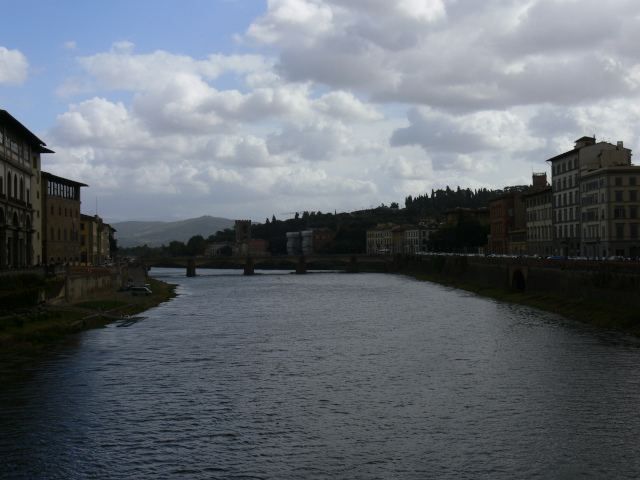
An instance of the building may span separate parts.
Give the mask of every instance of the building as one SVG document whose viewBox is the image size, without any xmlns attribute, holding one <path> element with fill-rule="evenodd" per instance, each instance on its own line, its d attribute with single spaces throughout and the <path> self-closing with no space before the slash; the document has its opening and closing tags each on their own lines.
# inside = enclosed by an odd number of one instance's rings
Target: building
<svg viewBox="0 0 640 480">
<path fill-rule="evenodd" d="M 553 194 L 551 185 L 523 195 L 526 206 L 526 252 L 528 255 L 551 256 L 553 252 L 553 225 L 552 216 Z"/>
<path fill-rule="evenodd" d="M 287 244 L 287 255 L 298 255 L 302 253 L 302 237 L 300 232 L 286 232 Z"/>
<path fill-rule="evenodd" d="M 495 198 L 490 201 L 490 214 L 491 218 L 490 233 L 488 244 L 488 253 L 493 254 L 507 254 L 509 251 L 509 232 L 515 229 L 515 193 L 507 193 Z"/>
<path fill-rule="evenodd" d="M 488 249 L 490 254 L 502 254 L 521 255 L 527 252 L 527 196 L 548 187 L 546 173 L 532 173 L 532 186 L 526 186 L 507 187 L 506 192 L 490 201 L 490 214 L 491 222 Z"/>
<path fill-rule="evenodd" d="M 223 242 L 219 243 L 213 243 L 208 245 L 208 256 L 217 256 L 222 255 L 224 251 L 229 251 L 228 255 L 231 255 L 233 251 L 233 244 L 230 242 Z"/>
<path fill-rule="evenodd" d="M 326 228 L 317 228 L 313 229 L 309 228 L 300 232 L 286 232 L 287 242 L 287 253 L 290 255 L 307 255 L 315 253 L 321 253 L 324 245 L 335 239 L 335 232 L 332 231 Z"/>
<path fill-rule="evenodd" d="M 488 208 L 483 208 L 473 209 L 458 207 L 444 212 L 445 216 L 445 225 L 457 225 L 462 219 L 471 218 L 477 219 L 481 226 L 485 226 L 490 225 L 491 220 L 490 211 Z"/>
<path fill-rule="evenodd" d="M 47 172 L 41 172 L 42 225 L 42 257 L 45 263 L 56 264 L 67 263 L 73 265 L 79 265 L 81 261 L 81 247 L 79 231 L 81 202 L 81 188 L 88 185 L 54 175 Z"/>
<path fill-rule="evenodd" d="M 313 251 L 316 253 L 322 253 L 325 245 L 333 241 L 337 233 L 327 228 L 314 228 L 310 230 L 312 230 L 313 234 L 313 238 L 312 242 L 313 246 Z"/>
<path fill-rule="evenodd" d="M 425 252 L 429 250 L 428 243 L 430 234 L 438 230 L 439 226 L 434 220 L 421 221 L 418 225 L 410 225 L 405 228 L 405 242 L 406 246 L 405 253 L 412 253 Z"/>
<path fill-rule="evenodd" d="M 405 234 L 407 229 L 410 225 L 401 225 L 393 227 L 391 231 L 392 237 L 392 242 L 391 253 L 404 253 L 406 246 L 406 239 Z"/>
<path fill-rule="evenodd" d="M 46 144 L 31 132 L 5 110 L 0 110 L 0 268 L 27 266 L 42 263 L 42 229 L 40 185 L 41 153 L 54 153 L 46 147 Z"/>
<path fill-rule="evenodd" d="M 267 241 L 262 239 L 252 239 L 248 244 L 248 254 L 251 256 L 262 256 L 267 255 Z"/>
<path fill-rule="evenodd" d="M 80 229 L 80 239 L 81 265 L 102 265 L 113 261 L 112 245 L 114 236 L 116 230 L 106 223 L 97 215 L 92 216 L 81 214 Z"/>
<path fill-rule="evenodd" d="M 595 137 L 584 136 L 577 140 L 573 149 L 546 160 L 551 164 L 552 174 L 553 208 L 553 254 L 564 256 L 577 256 L 582 252 L 581 238 L 580 193 L 581 172 L 586 173 L 595 169 L 615 165 L 630 165 L 631 151 L 624 148 L 621 141 L 616 145 L 606 142 L 597 142 Z"/>
<path fill-rule="evenodd" d="M 251 220 L 236 220 L 234 227 L 236 235 L 236 242 L 234 250 L 234 255 L 239 256 L 244 256 L 249 254 L 249 243 L 252 239 L 251 226 Z"/>
<path fill-rule="evenodd" d="M 393 236 L 392 229 L 398 225 L 391 223 L 383 223 L 366 231 L 366 253 L 373 254 L 383 251 L 391 252 L 393 247 Z"/>
<path fill-rule="evenodd" d="M 640 216 L 640 198 L 638 194 L 640 171 L 640 167 L 627 164 L 603 167 L 590 170 L 586 169 L 581 171 L 580 182 L 580 199 L 581 255 L 587 257 L 608 257 L 613 256 L 638 257 L 640 244 Z"/>
</svg>

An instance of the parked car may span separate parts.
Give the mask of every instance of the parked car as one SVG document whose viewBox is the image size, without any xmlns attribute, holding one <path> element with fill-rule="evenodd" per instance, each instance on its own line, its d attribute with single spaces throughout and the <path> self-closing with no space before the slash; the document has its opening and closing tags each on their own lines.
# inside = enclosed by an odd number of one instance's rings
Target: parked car
<svg viewBox="0 0 640 480">
<path fill-rule="evenodd" d="M 133 287 L 131 290 L 133 296 L 139 296 L 137 295 L 144 296 L 150 296 L 152 293 L 150 289 L 146 287 L 142 286 L 144 287 Z"/>
</svg>

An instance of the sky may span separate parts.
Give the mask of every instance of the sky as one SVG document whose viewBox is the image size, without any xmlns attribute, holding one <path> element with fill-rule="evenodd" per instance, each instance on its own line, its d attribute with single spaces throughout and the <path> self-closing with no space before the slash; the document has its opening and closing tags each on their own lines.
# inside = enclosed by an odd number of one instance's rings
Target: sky
<svg viewBox="0 0 640 480">
<path fill-rule="evenodd" d="M 532 172 L 551 172 L 545 160 L 573 148 L 575 140 L 586 135 L 640 150 L 640 2 L 633 0 L 517 0 L 112 0 L 108 2 L 52 0 L 0 0 L 0 105 L 47 144 L 56 153 L 43 155 L 42 170 L 90 185 L 82 188 L 82 213 L 97 214 L 110 223 L 128 220 L 181 220 L 205 215 L 262 222 L 267 218 L 290 219 L 296 211 L 344 212 L 398 202 L 442 188 L 494 189 L 531 183 Z"/>
</svg>

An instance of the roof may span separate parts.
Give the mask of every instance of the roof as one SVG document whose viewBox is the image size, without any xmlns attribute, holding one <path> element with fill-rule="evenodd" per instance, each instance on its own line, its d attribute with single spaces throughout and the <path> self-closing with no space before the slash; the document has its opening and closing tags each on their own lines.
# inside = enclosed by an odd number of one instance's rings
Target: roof
<svg viewBox="0 0 640 480">
<path fill-rule="evenodd" d="M 83 183 L 72 180 L 62 177 L 60 177 L 44 171 L 41 172 L 43 178 L 52 180 L 65 184 L 69 186 L 76 186 L 83 187 L 83 186 L 87 187 L 88 185 Z"/>
<path fill-rule="evenodd" d="M 578 147 L 568 151 L 560 154 L 545 161 L 552 162 L 556 160 L 559 160 L 566 157 L 576 153 L 583 148 L 606 144 L 613 146 L 616 146 L 608 142 L 599 142 L 588 145 L 582 147 Z M 575 142 L 576 143 L 583 139 L 594 139 L 591 137 L 583 137 Z"/>
<path fill-rule="evenodd" d="M 40 153 L 54 153 L 51 149 L 46 148 L 46 144 L 5 110 L 0 110 L 0 120 L 23 136 L 28 139 L 28 141 L 37 146 Z"/>
</svg>

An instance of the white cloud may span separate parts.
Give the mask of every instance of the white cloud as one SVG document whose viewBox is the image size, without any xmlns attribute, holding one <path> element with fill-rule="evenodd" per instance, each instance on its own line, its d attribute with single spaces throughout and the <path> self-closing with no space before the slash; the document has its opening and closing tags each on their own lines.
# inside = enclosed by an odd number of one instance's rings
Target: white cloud
<svg viewBox="0 0 640 480">
<path fill-rule="evenodd" d="M 57 89 L 60 95 L 74 95 L 74 103 L 58 118 L 47 142 L 71 165 L 96 187 L 112 193 L 129 180 L 150 185 L 148 190 L 175 199 L 165 208 L 185 210 L 179 202 L 263 209 L 256 218 L 296 208 L 277 206 L 288 202 L 333 211 L 330 201 L 345 201 L 357 206 L 393 201 L 439 187 L 499 188 L 510 183 L 530 181 L 530 170 L 547 170 L 544 160 L 572 147 L 574 138 L 594 133 L 601 139 L 624 140 L 626 146 L 640 148 L 640 139 L 633 127 L 640 119 L 640 49 L 640 4 L 634 0 L 611 0 L 603 17 L 601 1 L 589 0 L 488 0 L 481 2 L 448 0 L 268 0 L 266 12 L 250 24 L 233 54 L 216 52 L 195 57 L 182 48 L 137 53 L 133 42 L 115 43 L 111 49 L 77 59 L 82 72 L 67 80 Z"/>
<path fill-rule="evenodd" d="M 18 50 L 9 50 L 5 47 L 0 47 L 0 84 L 17 85 L 21 85 L 27 80 L 28 76 L 29 64 L 24 54 Z"/>
<path fill-rule="evenodd" d="M 63 43 L 59 48 L 72 51 L 77 50 L 77 42 L 75 41 L 68 41 L 64 43 Z"/>
</svg>

